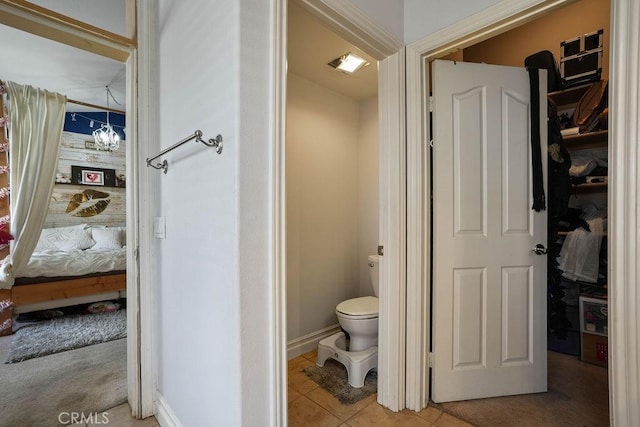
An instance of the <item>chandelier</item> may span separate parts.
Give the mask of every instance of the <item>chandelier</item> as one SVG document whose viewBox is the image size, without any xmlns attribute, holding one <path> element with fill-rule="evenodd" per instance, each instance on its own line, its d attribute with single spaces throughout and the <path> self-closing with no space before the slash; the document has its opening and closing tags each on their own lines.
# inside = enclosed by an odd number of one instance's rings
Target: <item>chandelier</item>
<svg viewBox="0 0 640 427">
<path fill-rule="evenodd" d="M 94 138 L 97 149 L 103 151 L 115 151 L 119 149 L 120 137 L 110 124 L 109 121 L 109 97 L 112 96 L 109 88 L 107 84 L 106 88 L 107 102 L 106 123 L 103 123 L 100 128 L 96 129 L 92 134 Z"/>
</svg>

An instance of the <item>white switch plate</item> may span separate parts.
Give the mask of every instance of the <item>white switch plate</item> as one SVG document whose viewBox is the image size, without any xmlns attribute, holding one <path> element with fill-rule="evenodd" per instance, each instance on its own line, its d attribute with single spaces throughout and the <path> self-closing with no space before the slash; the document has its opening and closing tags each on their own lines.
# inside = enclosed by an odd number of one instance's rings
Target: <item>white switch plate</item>
<svg viewBox="0 0 640 427">
<path fill-rule="evenodd" d="M 166 232 L 165 217 L 155 217 L 154 220 L 153 229 L 154 233 L 154 237 L 160 239 L 165 239 L 166 237 Z"/>
</svg>

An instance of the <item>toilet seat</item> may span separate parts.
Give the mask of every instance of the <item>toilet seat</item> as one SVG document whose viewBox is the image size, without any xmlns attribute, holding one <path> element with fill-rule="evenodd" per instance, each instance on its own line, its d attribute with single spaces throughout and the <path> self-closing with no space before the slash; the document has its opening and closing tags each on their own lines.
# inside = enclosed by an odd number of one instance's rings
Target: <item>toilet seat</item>
<svg viewBox="0 0 640 427">
<path fill-rule="evenodd" d="M 379 311 L 378 298 L 370 296 L 355 298 L 344 301 L 337 305 L 336 312 L 353 319 L 370 319 L 378 317 Z"/>
</svg>

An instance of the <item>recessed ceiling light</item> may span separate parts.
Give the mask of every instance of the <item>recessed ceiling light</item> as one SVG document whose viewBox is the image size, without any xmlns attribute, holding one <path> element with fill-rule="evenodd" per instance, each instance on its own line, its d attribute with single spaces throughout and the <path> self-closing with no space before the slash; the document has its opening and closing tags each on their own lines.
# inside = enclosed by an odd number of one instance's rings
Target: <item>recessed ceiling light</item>
<svg viewBox="0 0 640 427">
<path fill-rule="evenodd" d="M 334 60 L 327 64 L 338 70 L 347 73 L 352 73 L 365 66 L 370 64 L 367 61 L 360 57 L 349 52 Z"/>
</svg>

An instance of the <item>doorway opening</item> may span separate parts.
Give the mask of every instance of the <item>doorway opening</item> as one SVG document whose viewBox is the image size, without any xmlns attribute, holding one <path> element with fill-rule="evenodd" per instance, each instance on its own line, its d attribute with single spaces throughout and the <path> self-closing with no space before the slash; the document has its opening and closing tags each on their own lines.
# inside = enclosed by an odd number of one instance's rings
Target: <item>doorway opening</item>
<svg viewBox="0 0 640 427">
<path fill-rule="evenodd" d="M 41 67 L 26 67 L 11 75 L 3 73 L 0 77 L 14 81 L 21 84 L 34 86 L 48 90 L 61 93 L 72 99 L 101 106 L 107 106 L 105 97 L 110 91 L 113 96 L 110 100 L 110 107 L 119 107 L 124 110 L 132 107 L 131 86 L 136 84 L 132 82 L 131 77 L 135 71 L 132 67 L 132 62 L 127 60 L 133 51 L 134 42 L 125 36 L 97 28 L 83 22 L 77 21 L 49 10 L 36 7 L 31 10 L 25 7 L 19 11 L 21 19 L 11 19 L 13 13 L 18 13 L 10 6 L 5 5 L 2 14 L 2 22 L 10 26 L 14 36 L 5 38 L 13 40 L 15 46 L 18 39 L 23 40 L 27 38 L 41 42 L 40 46 L 48 46 L 40 50 L 21 45 L 21 54 L 25 56 L 40 57 L 45 58 L 50 52 L 55 59 L 51 62 L 45 62 Z M 129 156 L 134 150 L 124 142 L 120 147 L 120 153 L 111 153 L 121 158 L 120 167 L 113 167 L 113 172 L 103 164 L 93 166 L 108 170 L 93 170 L 84 175 L 86 179 L 97 181 L 93 184 L 100 185 L 102 191 L 98 191 L 96 187 L 86 187 L 80 192 L 85 195 L 105 194 L 109 191 L 118 195 L 109 194 L 108 203 L 105 197 L 100 206 L 88 206 L 96 203 L 89 203 L 82 206 L 78 206 L 71 212 L 64 212 L 65 208 L 69 208 L 66 204 L 62 210 L 62 214 L 58 211 L 49 216 L 45 223 L 45 228 L 59 228 L 67 225 L 65 213 L 79 213 L 76 218 L 104 215 L 104 219 L 110 213 L 103 207 L 110 204 L 113 211 L 122 210 L 116 214 L 118 225 L 112 229 L 100 228 L 95 237 L 99 240 L 109 234 L 118 235 L 119 239 L 118 243 L 123 246 L 127 239 L 130 243 L 136 240 L 137 225 L 127 233 L 122 233 L 125 227 L 133 222 L 129 208 L 125 212 L 124 205 L 125 201 L 131 194 L 132 186 L 137 185 L 135 179 L 129 179 L 129 190 L 124 185 L 127 179 L 138 175 L 133 171 L 129 170 L 125 172 L 125 150 Z M 112 290 L 108 284 L 96 279 L 97 285 L 85 287 L 86 281 L 82 283 L 83 289 L 79 290 L 51 289 L 55 295 L 44 301 L 36 301 L 31 304 L 26 304 L 17 310 L 24 313 L 34 310 L 46 309 L 50 310 L 50 314 L 57 316 L 59 312 L 65 313 L 60 307 L 65 307 L 81 305 L 86 306 L 88 311 L 113 310 L 117 307 L 116 303 L 121 303 L 125 300 L 118 299 L 125 296 L 127 276 L 130 284 L 137 284 L 138 280 L 133 280 L 138 271 L 133 265 L 133 249 L 124 248 L 121 258 L 132 268 L 128 275 L 124 272 L 118 275 L 117 282 Z M 114 405 L 121 403 L 128 395 L 136 413 L 138 412 L 137 406 L 139 385 L 135 386 L 138 368 L 132 369 L 129 373 L 130 382 L 127 382 L 127 370 L 131 368 L 131 361 L 136 367 L 138 357 L 130 354 L 130 348 L 138 345 L 127 345 L 126 340 L 121 340 L 117 343 L 118 351 L 111 354 L 107 350 L 106 355 L 111 358 L 111 365 L 117 364 L 122 374 L 118 376 L 117 385 L 113 381 L 107 384 L 109 392 L 104 395 L 117 395 Z M 61 170 L 54 188 L 59 185 L 61 189 L 58 193 L 64 193 L 75 184 L 66 180 L 73 181 L 69 156 L 73 157 L 71 163 L 78 159 L 75 155 L 79 152 L 86 154 L 85 158 L 80 157 L 86 162 L 99 162 L 102 154 L 108 153 L 97 153 L 85 140 L 92 140 L 91 136 L 85 137 L 83 133 L 65 128 L 67 135 L 63 131 L 63 145 L 65 149 L 61 150 L 61 155 L 66 153 L 65 157 L 66 163 L 59 161 L 59 167 L 69 167 L 68 174 Z M 116 121 L 113 113 L 108 121 L 104 112 L 100 117 L 94 116 L 93 112 L 82 109 L 68 107 L 68 122 L 82 123 L 89 128 L 92 121 L 94 128 L 101 126 L 95 126 L 107 122 L 118 131 L 122 140 L 126 137 L 123 133 L 124 126 Z M 76 68 L 85 70 L 92 64 L 109 63 L 105 67 L 98 66 L 97 72 L 80 75 L 73 68 L 66 74 L 74 83 L 64 85 L 65 74 L 64 67 L 74 67 L 74 62 L 64 57 L 56 57 L 55 52 L 62 50 L 68 52 L 77 50 L 77 46 L 84 48 L 79 56 L 75 56 L 79 62 Z M 41 411 L 37 414 L 50 416 L 49 421 L 40 420 L 39 423 L 53 423 L 60 411 L 71 408 L 65 407 L 54 413 L 46 414 Z M 89 378 L 95 376 L 89 372 L 81 373 L 73 372 L 65 379 L 73 383 L 75 376 Z M 98 99 L 89 98 L 82 93 L 83 89 L 90 90 L 98 90 L 100 94 Z M 135 142 L 135 122 L 129 121 L 129 142 Z M 118 316 L 124 319 L 117 325 L 127 330 L 127 321 L 131 321 L 134 316 Z M 61 352 L 48 357 L 53 359 L 70 358 L 69 353 Z M 137 328 L 129 331 L 129 340 L 138 340 Z M 102 302 L 103 298 L 113 301 L 109 304 L 90 306 L 94 302 Z M 101 403 L 99 408 L 86 406 L 86 410 L 104 409 Z M 134 285 L 130 290 L 130 295 L 138 295 Z M 87 390 L 95 388 L 95 383 L 91 382 L 86 386 Z M 128 300 L 131 308 L 138 302 L 134 297 L 134 301 Z M 90 347 L 83 347 L 82 352 L 94 350 Z M 22 362 L 27 365 L 34 364 L 34 360 Z M 17 63 L 5 61 L 5 65 L 17 65 Z M 92 210 L 95 214 L 91 215 L 85 208 Z M 100 14 L 101 18 L 112 15 L 108 14 Z M 111 86 L 105 94 L 105 85 Z M 63 304 L 59 298 L 68 298 Z M 12 391 L 8 390 L 6 395 L 11 397 Z M 121 18 L 117 22 L 126 22 L 125 18 Z M 60 401 L 60 394 L 56 393 L 56 399 Z M 80 185 L 88 185 L 88 182 L 80 182 Z M 93 77 L 98 83 L 91 84 Z M 83 193 L 86 188 L 94 190 Z M 56 387 L 66 387 L 57 383 Z M 67 405 L 75 404 L 68 400 Z M 124 308 L 125 304 L 120 304 L 120 308 Z M 93 358 L 89 354 L 88 361 Z M 119 168 L 119 174 L 114 173 Z M 54 199 L 57 194 L 54 189 Z M 105 368 L 110 364 L 105 362 Z M 50 370 L 50 365 L 44 371 Z M 42 388 L 43 394 L 47 388 Z M 126 12 L 122 9 L 123 17 Z M 79 204 L 86 202 L 82 199 Z M 115 105 L 117 101 L 121 106 Z M 124 314 L 124 309 L 119 312 Z M 49 391 L 56 392 L 53 388 Z M 57 83 L 49 83 L 57 80 Z M 102 156 L 103 159 L 110 156 Z M 85 226 L 83 233 L 87 231 Z M 103 394 L 104 390 L 97 394 Z M 122 33 L 126 32 L 123 27 Z M 62 199 L 57 201 L 63 203 Z"/>
<path fill-rule="evenodd" d="M 375 402 L 375 392 L 345 411 L 337 398 L 306 375 L 316 368 L 318 342 L 341 332 L 336 315 L 336 307 L 340 302 L 359 297 L 375 295 L 370 281 L 368 256 L 376 254 L 379 241 L 378 153 L 379 141 L 378 108 L 378 62 L 357 46 L 348 42 L 328 28 L 297 2 L 290 1 L 288 5 L 287 140 L 286 193 L 287 221 L 287 339 L 290 422 L 295 424 L 299 405 L 312 406 L 323 414 L 321 396 L 337 405 L 325 415 L 338 418 L 355 414 L 351 409 Z M 340 72 L 328 64 L 332 61 L 352 52 L 366 61 L 366 66 L 353 73 Z M 340 373 L 341 382 L 347 379 L 345 367 L 328 360 L 322 369 Z M 376 372 L 369 372 L 364 384 L 367 390 L 375 390 Z"/>
<path fill-rule="evenodd" d="M 598 280 L 592 284 L 574 284 L 563 282 L 565 291 L 558 305 L 548 307 L 553 311 L 549 313 L 548 322 L 552 329 L 549 333 L 549 392 L 546 396 L 557 403 L 556 395 L 570 396 L 562 404 L 561 409 L 550 409 L 554 406 L 543 402 L 544 395 L 532 395 L 522 398 L 515 396 L 504 398 L 496 398 L 496 405 L 528 407 L 526 417 L 541 422 L 558 418 L 558 413 L 563 413 L 575 422 L 576 416 L 583 417 L 585 423 L 597 420 L 604 424 L 608 423 L 608 394 L 606 363 L 604 367 L 584 362 L 579 358 L 590 360 L 589 350 L 593 350 L 592 362 L 598 362 L 595 350 L 585 346 L 585 342 L 591 344 L 589 332 L 581 329 L 580 308 L 581 296 L 595 287 L 600 289 L 600 297 L 606 292 L 606 282 Z M 523 58 L 542 50 L 550 50 L 560 60 L 560 42 L 602 29 L 609 34 L 609 2 L 584 0 L 553 11 L 536 20 L 493 38 L 450 54 L 442 59 L 523 67 Z M 472 401 L 441 405 L 468 420 L 480 425 L 492 422 L 487 412 L 483 412 L 488 406 L 486 401 L 479 405 Z M 576 208 L 588 204 L 607 212 L 606 186 L 601 186 L 589 193 L 579 193 L 572 196 L 571 207 Z M 572 150 L 597 149 L 607 151 L 606 134 L 597 145 L 580 146 L 576 136 Z M 608 78 L 608 52 L 610 44 L 608 36 L 604 41 L 603 78 Z M 516 418 L 524 415 L 510 408 L 500 413 L 512 413 Z M 566 320 L 565 329 L 557 324 Z M 606 357 L 601 347 L 600 357 Z M 561 235 L 560 246 L 566 237 Z M 538 410 L 544 405 L 547 409 L 543 411 Z M 570 22 L 578 27 L 566 25 Z M 563 311 L 557 312 L 559 305 Z M 606 275 L 606 262 L 603 270 Z M 600 338 L 599 343 L 607 340 Z M 595 190 L 604 190 L 600 194 Z"/>
</svg>

